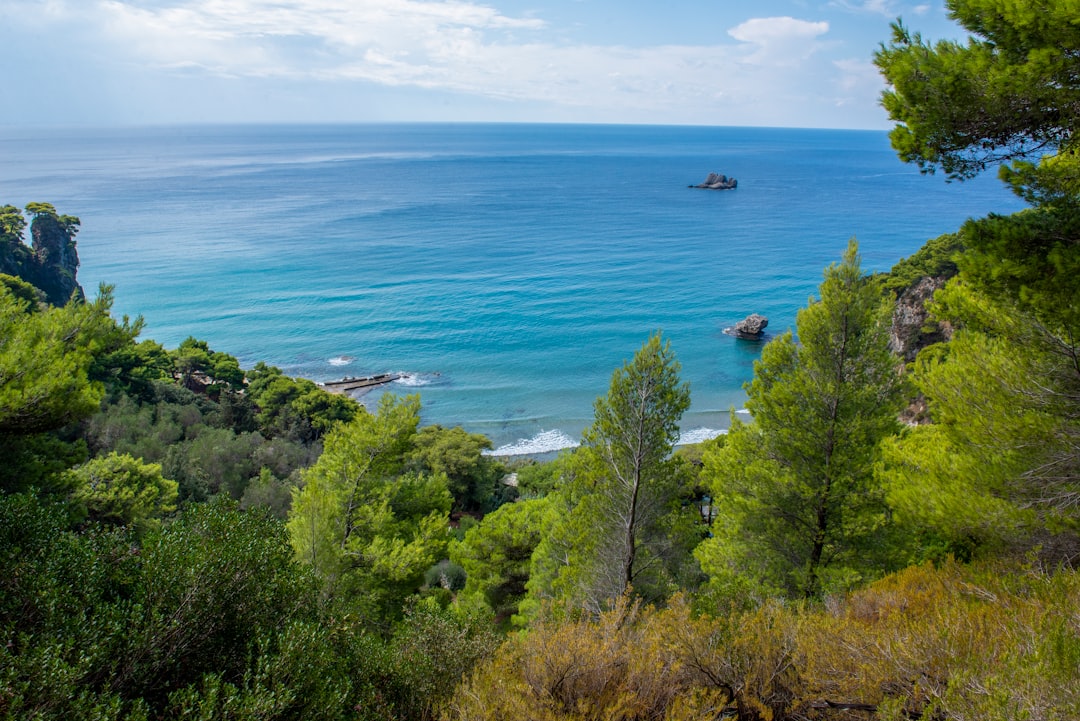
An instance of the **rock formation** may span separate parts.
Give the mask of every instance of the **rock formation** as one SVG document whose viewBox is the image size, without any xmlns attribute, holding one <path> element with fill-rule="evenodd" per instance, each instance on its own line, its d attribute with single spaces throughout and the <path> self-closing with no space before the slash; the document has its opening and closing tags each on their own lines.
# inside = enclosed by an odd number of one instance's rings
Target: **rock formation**
<svg viewBox="0 0 1080 721">
<path fill-rule="evenodd" d="M 952 334 L 952 328 L 948 325 L 930 321 L 926 303 L 931 300 L 935 291 L 943 287 L 948 280 L 943 277 L 923 277 L 900 293 L 895 303 L 890 331 L 889 346 L 892 351 L 903 358 L 905 362 L 912 362 L 919 351 L 929 345 L 949 339 Z"/>
<path fill-rule="evenodd" d="M 749 340 L 761 340 L 764 335 L 764 330 L 768 323 L 768 319 L 762 315 L 754 313 L 748 316 L 735 324 L 733 328 L 729 329 L 730 334 L 738 338 Z"/>
<path fill-rule="evenodd" d="M 722 190 L 733 189 L 737 187 L 737 180 L 733 178 L 729 178 L 725 175 L 714 173 L 710 173 L 702 184 L 688 186 L 692 188 Z"/>
<path fill-rule="evenodd" d="M 74 237 L 78 230 L 79 220 L 71 216 L 58 216 L 52 206 L 47 204 L 32 204 L 34 216 L 31 226 L 32 246 L 27 248 L 22 237 L 23 225 L 14 224 L 0 228 L 0 273 L 16 276 L 33 285 L 43 292 L 48 303 L 58 306 L 64 305 L 74 296 L 80 300 L 85 296 L 76 278 L 79 261 Z M 5 220 L 11 220 L 18 209 L 9 206 L 0 209 L 5 215 Z"/>
</svg>

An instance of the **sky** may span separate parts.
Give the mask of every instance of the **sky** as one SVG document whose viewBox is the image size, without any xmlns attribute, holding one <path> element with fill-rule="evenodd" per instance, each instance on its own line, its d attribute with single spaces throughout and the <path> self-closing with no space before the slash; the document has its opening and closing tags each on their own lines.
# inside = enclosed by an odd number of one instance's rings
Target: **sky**
<svg viewBox="0 0 1080 721">
<path fill-rule="evenodd" d="M 884 83 L 872 63 L 873 52 L 890 37 L 890 23 L 898 17 L 929 40 L 963 37 L 939 1 L 871 0 L 294 0 L 0 0 L 0 66 L 5 80 L 0 125 L 135 125 L 189 123 L 326 123 L 415 121 L 623 123 L 887 129 L 891 124 L 878 102 Z"/>
</svg>

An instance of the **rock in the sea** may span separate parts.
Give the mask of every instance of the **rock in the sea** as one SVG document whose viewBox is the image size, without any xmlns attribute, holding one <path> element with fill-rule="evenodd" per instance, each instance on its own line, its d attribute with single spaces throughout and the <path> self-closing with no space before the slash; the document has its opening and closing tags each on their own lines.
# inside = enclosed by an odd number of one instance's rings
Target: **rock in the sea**
<svg viewBox="0 0 1080 721">
<path fill-rule="evenodd" d="M 688 186 L 694 188 L 721 190 L 732 189 L 737 188 L 737 180 L 733 178 L 728 178 L 725 174 L 710 173 L 702 184 Z"/>
<path fill-rule="evenodd" d="M 760 340 L 763 336 L 769 320 L 764 316 L 755 313 L 748 316 L 744 319 L 736 323 L 731 330 L 731 334 L 738 338 L 753 340 Z"/>
</svg>

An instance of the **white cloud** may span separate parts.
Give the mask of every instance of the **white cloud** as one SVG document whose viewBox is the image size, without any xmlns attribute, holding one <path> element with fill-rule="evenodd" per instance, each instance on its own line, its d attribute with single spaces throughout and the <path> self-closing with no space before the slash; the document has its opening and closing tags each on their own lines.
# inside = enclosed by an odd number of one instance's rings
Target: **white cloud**
<svg viewBox="0 0 1080 721">
<path fill-rule="evenodd" d="M 880 15 L 892 19 L 905 13 L 905 5 L 897 0 L 832 0 L 831 6 L 854 12 Z M 912 14 L 919 15 L 924 15 L 931 10 L 931 5 L 924 3 L 909 7 Z"/>
<path fill-rule="evenodd" d="M 201 74 L 237 80 L 231 87 L 246 89 L 253 98 L 276 87 L 304 88 L 305 97 L 348 98 L 344 83 L 368 83 L 393 88 L 421 88 L 526 107 L 548 108 L 548 117 L 600 119 L 611 122 L 677 122 L 763 124 L 819 123 L 808 107 L 833 107 L 830 92 L 847 88 L 849 70 L 830 63 L 826 52 L 836 43 L 824 41 L 830 23 L 783 17 L 752 18 L 731 27 L 725 40 L 706 44 L 621 45 L 566 41 L 566 31 L 532 15 L 511 15 L 476 0 L 5 0 L 0 0 L 0 20 L 14 4 L 27 11 L 47 5 L 70 28 L 75 21 L 85 42 L 116 71 L 162 90 L 156 95 L 166 98 L 171 77 L 191 89 L 190 79 Z M 362 98 L 366 88 L 357 85 L 355 98 Z M 261 85 L 246 84 L 244 79 L 256 79 Z"/>
<path fill-rule="evenodd" d="M 815 38 L 829 31 L 829 26 L 828 22 L 809 22 L 786 16 L 782 17 L 756 18 L 748 20 L 728 31 L 730 35 L 740 41 L 760 44 L 768 44 L 796 39 Z"/>
<path fill-rule="evenodd" d="M 814 51 L 816 38 L 829 31 L 829 23 L 798 20 L 788 17 L 751 19 L 728 32 L 744 45 L 634 47 L 556 44 L 545 38 L 546 23 L 534 17 L 510 17 L 490 7 L 463 0 L 181 0 L 152 3 L 145 0 L 99 0 L 106 17 L 105 29 L 115 42 L 132 50 L 137 57 L 165 68 L 198 69 L 228 77 L 277 77 L 367 81 L 390 86 L 413 86 L 501 98 L 631 110 L 666 109 L 682 106 L 717 111 L 726 100 L 759 92 L 760 81 L 752 67 L 791 66 Z M 745 67 L 741 73 L 731 72 L 736 64 Z"/>
<path fill-rule="evenodd" d="M 483 5 L 453 0 L 438 2 L 421 0 L 188 0 L 161 7 L 128 0 L 105 0 L 100 5 L 106 12 L 108 30 L 119 38 L 136 44 L 142 54 L 163 66 L 196 65 L 221 72 L 245 75 L 328 75 L 338 66 L 347 66 L 374 51 L 374 56 L 430 58 L 469 52 L 471 47 L 485 32 L 505 33 L 540 29 L 544 23 L 532 18 L 511 18 Z"/>
<path fill-rule="evenodd" d="M 728 31 L 729 35 L 739 41 L 756 46 L 756 50 L 743 60 L 751 64 L 784 66 L 797 64 L 820 48 L 817 39 L 829 31 L 829 23 L 824 21 L 816 22 L 805 21 L 786 16 L 782 17 L 754 18 L 746 21 Z"/>
</svg>

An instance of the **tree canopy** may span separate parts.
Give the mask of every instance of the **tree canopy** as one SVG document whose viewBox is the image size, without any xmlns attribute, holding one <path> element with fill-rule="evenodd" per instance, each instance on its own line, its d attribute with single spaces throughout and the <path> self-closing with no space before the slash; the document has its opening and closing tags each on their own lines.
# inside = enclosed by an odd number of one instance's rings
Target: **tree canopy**
<svg viewBox="0 0 1080 721">
<path fill-rule="evenodd" d="M 798 344 L 790 331 L 769 342 L 755 366 L 755 377 L 747 386 L 751 425 L 734 420 L 726 442 L 706 452 L 704 474 L 711 482 L 716 515 L 712 539 L 698 548 L 703 567 L 722 584 L 739 579 L 791 595 L 813 597 L 827 588 L 846 588 L 874 570 L 874 547 L 887 516 L 883 490 L 875 484 L 872 471 L 879 441 L 897 430 L 902 397 L 898 363 L 886 344 L 891 310 L 877 283 L 862 272 L 856 242 L 851 240 L 841 262 L 828 267 L 820 291 L 821 297 L 797 314 Z"/>
<path fill-rule="evenodd" d="M 679 379 L 680 366 L 669 344 L 657 332 L 620 368 L 613 373 L 608 393 L 596 401 L 594 423 L 583 433 L 583 444 L 567 463 L 569 479 L 546 507 L 548 531 L 534 555 L 529 586 L 534 601 L 547 596 L 569 599 L 597 612 L 631 589 L 648 597 L 663 597 L 689 556 L 686 544 L 694 535 L 685 533 L 686 514 L 681 513 L 681 494 L 687 484 L 681 461 L 671 456 L 679 434 L 679 421 L 690 403 L 689 386 Z"/>
<path fill-rule="evenodd" d="M 883 106 L 899 124 L 889 136 L 902 160 L 917 163 L 925 172 L 940 168 L 952 177 L 968 178 L 1000 162 L 1033 159 L 1058 154 L 1066 163 L 1044 163 L 1039 175 L 1031 165 L 1016 167 L 1025 174 L 1024 184 L 1054 185 L 1050 177 L 1064 178 L 1076 188 L 1076 131 L 1080 113 L 1080 26 L 1075 22 L 1080 13 L 1078 0 L 1056 0 L 1036 3 L 1007 0 L 946 0 L 950 16 L 971 34 L 967 42 L 942 41 L 930 44 L 897 21 L 891 42 L 876 53 L 875 60 L 891 87 L 883 93 Z"/>
</svg>

